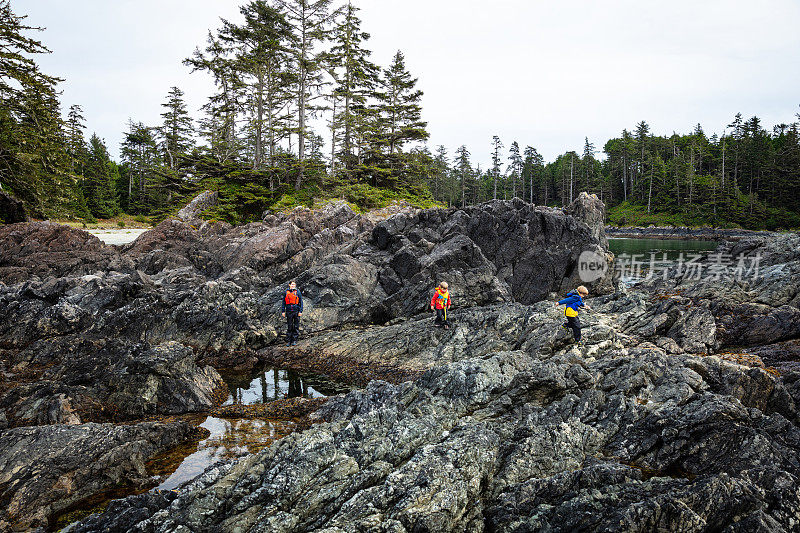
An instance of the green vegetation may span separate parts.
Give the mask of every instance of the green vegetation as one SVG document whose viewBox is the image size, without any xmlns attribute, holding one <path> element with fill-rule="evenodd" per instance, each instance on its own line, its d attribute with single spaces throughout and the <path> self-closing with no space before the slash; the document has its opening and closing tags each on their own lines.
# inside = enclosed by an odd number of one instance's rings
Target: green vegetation
<svg viewBox="0 0 800 533">
<path fill-rule="evenodd" d="M 570 150 L 547 164 L 535 148 L 528 146 L 520 153 L 520 145 L 515 141 L 511 144 L 507 165 L 503 164 L 503 143 L 497 135 L 492 138 L 492 167 L 485 171 L 472 167 L 467 146 L 460 146 L 451 166 L 444 146 L 438 147 L 429 183 L 435 199 L 451 205 L 473 204 L 496 198 L 519 197 L 538 205 L 567 206 L 582 190 L 597 194 L 609 208 L 609 219 L 612 224 L 626 225 L 735 226 L 756 229 L 800 228 L 800 125 L 796 123 L 777 125 L 771 134 L 763 129 L 757 116 L 745 121 L 737 114 L 725 135 L 707 137 L 699 125 L 688 135 L 655 136 L 645 122 L 639 122 L 633 135 L 625 129 L 620 138 L 610 140 L 604 145 L 605 160 L 597 159 L 595 146 L 586 138 L 582 155 Z"/>
<path fill-rule="evenodd" d="M 767 208 L 761 203 L 755 204 L 753 217 L 749 215 L 750 204 L 747 198 L 740 198 L 739 208 L 740 216 L 732 219 L 723 219 L 719 217 L 715 217 L 707 206 L 693 214 L 678 212 L 652 211 L 648 214 L 646 205 L 635 205 L 628 202 L 624 202 L 608 209 L 607 215 L 609 224 L 617 226 L 641 226 L 690 227 L 711 226 L 725 228 L 740 228 L 766 230 L 775 230 L 800 228 L 800 215 L 780 208 Z"/>
<path fill-rule="evenodd" d="M 238 25 L 225 20 L 183 64 L 212 78 L 216 88 L 197 118 L 190 115 L 181 88 L 171 87 L 166 93 L 159 124 L 128 123 L 118 163 L 112 160 L 102 139 L 93 134 L 86 141 L 83 109 L 73 104 L 62 119 L 57 85 L 61 80 L 41 73 L 33 58 L 49 50 L 27 34 L 40 30 L 12 11 L 10 0 L 0 2 L 0 138 L 0 187 L 21 199 L 33 216 L 82 219 L 87 223 L 133 214 L 136 222 L 158 221 L 172 214 L 202 189 L 218 190 L 221 202 L 205 216 L 234 223 L 258 220 L 263 214 L 342 197 L 359 209 L 379 207 L 400 199 L 421 207 L 436 205 L 461 206 L 516 197 L 541 205 L 567 206 L 582 190 L 597 194 L 607 204 L 611 223 L 737 226 L 768 229 L 800 227 L 800 128 L 796 121 L 765 130 L 756 116 L 746 121 L 738 114 L 721 135 L 707 136 L 698 125 L 691 134 L 654 135 L 645 121 L 603 144 L 604 159 L 587 137 L 582 152 L 568 151 L 547 163 L 535 148 L 512 140 L 505 155 L 501 137 L 492 136 L 492 164 L 484 169 L 472 163 L 469 149 L 462 144 L 451 159 L 444 145 L 431 152 L 424 144 L 429 135 L 422 116 L 421 93 L 399 50 L 384 69 L 370 61 L 369 40 L 351 0 L 338 6 L 331 0 L 250 0 L 240 8 L 242 19 Z"/>
</svg>

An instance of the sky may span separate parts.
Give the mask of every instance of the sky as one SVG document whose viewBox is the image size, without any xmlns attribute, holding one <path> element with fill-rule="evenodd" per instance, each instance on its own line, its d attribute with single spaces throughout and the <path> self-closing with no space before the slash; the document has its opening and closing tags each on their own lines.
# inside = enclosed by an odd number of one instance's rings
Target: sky
<svg viewBox="0 0 800 533">
<path fill-rule="evenodd" d="M 431 149 L 444 144 L 451 154 L 464 143 L 477 163 L 489 167 L 492 135 L 498 135 L 507 148 L 514 141 L 536 147 L 547 161 L 568 150 L 582 151 L 586 136 L 600 151 L 605 141 L 645 119 L 655 134 L 688 133 L 699 122 L 707 134 L 721 133 L 737 112 L 761 118 L 765 127 L 796 120 L 800 94 L 800 0 L 602 0 L 491 0 L 356 0 L 375 62 L 386 67 L 397 50 L 403 50 L 407 67 L 423 92 L 423 117 L 429 124 Z M 75 102 L 83 106 L 88 128 L 106 141 L 112 156 L 116 156 L 129 118 L 154 126 L 160 120 L 161 105 L 171 85 L 180 86 L 195 117 L 214 88 L 206 73 L 192 73 L 181 61 L 204 43 L 208 31 L 218 28 L 220 17 L 238 21 L 239 0 L 11 0 L 16 13 L 29 15 L 27 22 L 47 29 L 38 36 L 53 52 L 37 59 L 44 72 L 64 78 L 62 102 L 65 109 Z"/>
</svg>

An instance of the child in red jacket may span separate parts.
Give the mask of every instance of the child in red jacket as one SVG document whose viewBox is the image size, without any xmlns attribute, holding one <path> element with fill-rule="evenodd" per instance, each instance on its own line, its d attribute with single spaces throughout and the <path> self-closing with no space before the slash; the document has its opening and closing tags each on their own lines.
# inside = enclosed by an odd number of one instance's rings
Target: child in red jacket
<svg viewBox="0 0 800 533">
<path fill-rule="evenodd" d="M 451 305 L 451 299 L 448 290 L 448 284 L 445 282 L 441 282 L 438 287 L 437 287 L 431 300 L 431 310 L 436 310 L 436 317 L 435 326 L 439 327 L 440 326 L 449 329 L 449 325 L 447 321 L 447 310 Z"/>
</svg>

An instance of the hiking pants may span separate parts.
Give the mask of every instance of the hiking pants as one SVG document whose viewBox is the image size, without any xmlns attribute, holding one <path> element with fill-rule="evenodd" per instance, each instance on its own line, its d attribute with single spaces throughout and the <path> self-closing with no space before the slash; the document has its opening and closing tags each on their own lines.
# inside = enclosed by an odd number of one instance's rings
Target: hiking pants
<svg viewBox="0 0 800 533">
<path fill-rule="evenodd" d="M 287 329 L 287 342 L 293 342 L 298 340 L 299 336 L 299 320 L 298 311 L 286 311 Z"/>
<path fill-rule="evenodd" d="M 438 325 L 448 325 L 445 316 L 445 310 L 443 309 L 438 309 L 437 307 L 436 312 L 436 318 L 435 323 Z"/>
<path fill-rule="evenodd" d="M 567 327 L 571 329 L 573 333 L 574 338 L 576 342 L 581 340 L 581 325 L 578 317 L 577 316 L 573 317 L 567 317 Z"/>
</svg>

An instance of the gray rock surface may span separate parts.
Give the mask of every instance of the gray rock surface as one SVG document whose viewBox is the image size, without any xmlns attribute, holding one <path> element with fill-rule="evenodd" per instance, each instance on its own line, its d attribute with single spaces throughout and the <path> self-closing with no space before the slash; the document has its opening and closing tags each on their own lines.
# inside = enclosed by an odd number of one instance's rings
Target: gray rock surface
<svg viewBox="0 0 800 533">
<path fill-rule="evenodd" d="M 290 435 L 262 452 L 207 472 L 170 501 L 131 499 L 116 504 L 114 511 L 88 520 L 74 531 L 97 531 L 112 522 L 123 530 L 152 532 L 188 530 L 197 531 L 353 531 L 373 529 L 398 531 L 577 530 L 649 531 L 658 530 L 707 531 L 709 527 L 739 531 L 787 531 L 796 527 L 800 509 L 797 412 L 792 402 L 776 411 L 771 404 L 788 395 L 780 383 L 761 369 L 746 370 L 717 358 L 667 354 L 653 345 L 619 348 L 598 344 L 558 351 L 547 357 L 517 349 L 436 366 L 412 383 L 393 385 L 375 381 L 365 389 L 328 402 L 316 413 L 322 423 L 305 432 Z M 139 520 L 144 505 L 152 515 Z M 119 516 L 134 517 L 120 523 Z"/>
<path fill-rule="evenodd" d="M 49 522 L 59 514 L 72 506 L 101 492 L 123 486 L 142 488 L 153 484 L 145 469 L 145 462 L 155 455 L 192 438 L 196 433 L 195 428 L 185 422 L 162 423 L 149 422 L 133 425 L 89 424 L 68 426 L 58 425 L 14 428 L 0 432 L 0 507 L 0 531 L 21 531 L 47 527 Z"/>
<path fill-rule="evenodd" d="M 761 252 L 762 276 L 748 280 L 694 280 L 684 275 L 613 291 L 608 277 L 590 285 L 592 311 L 582 313 L 585 343 L 573 345 L 560 308 L 545 300 L 581 284 L 575 266 L 582 250 L 606 254 L 600 202 L 584 194 L 565 211 L 533 206 L 517 200 L 458 209 L 418 211 L 402 206 L 380 215 L 359 216 L 341 201 L 318 211 L 299 209 L 242 227 L 168 220 L 126 247 L 103 252 L 94 272 L 84 263 L 20 282 L 12 270 L 0 285 L 0 348 L 3 376 L 34 378 L 0 388 L 0 411 L 13 426 L 23 412 L 34 423 L 78 422 L 87 398 L 114 398 L 132 417 L 166 408 L 199 409 L 215 376 L 202 365 L 245 366 L 264 361 L 326 373 L 354 382 L 369 382 L 365 388 L 329 400 L 313 415 L 316 425 L 284 438 L 259 453 L 216 464 L 174 493 L 131 496 L 73 527 L 71 531 L 696 531 L 786 531 L 800 528 L 800 417 L 800 371 L 768 369 L 758 354 L 775 361 L 798 336 L 798 235 L 772 235 L 729 245 L 723 251 Z M 273 343 L 282 329 L 277 306 L 287 281 L 296 277 L 305 296 L 304 338 L 289 350 Z M 435 329 L 425 312 L 432 286 L 442 278 L 450 282 L 454 300 L 452 330 Z M 159 376 L 147 402 L 137 403 L 132 392 L 146 388 L 154 373 Z M 102 379 L 80 383 L 79 375 L 97 373 Z M 114 373 L 117 364 L 138 370 Z"/>
<path fill-rule="evenodd" d="M 85 342 L 71 347 L 72 351 L 41 372 L 37 381 L 16 387 L 0 398 L 0 405 L 11 425 L 19 426 L 45 424 L 77 424 L 90 421 L 117 421 L 137 419 L 152 415 L 169 415 L 208 410 L 227 394 L 227 388 L 217 371 L 210 366 L 198 367 L 192 349 L 174 342 L 170 342 L 154 346 L 144 345 L 127 346 L 113 341 L 103 345 Z"/>
</svg>

